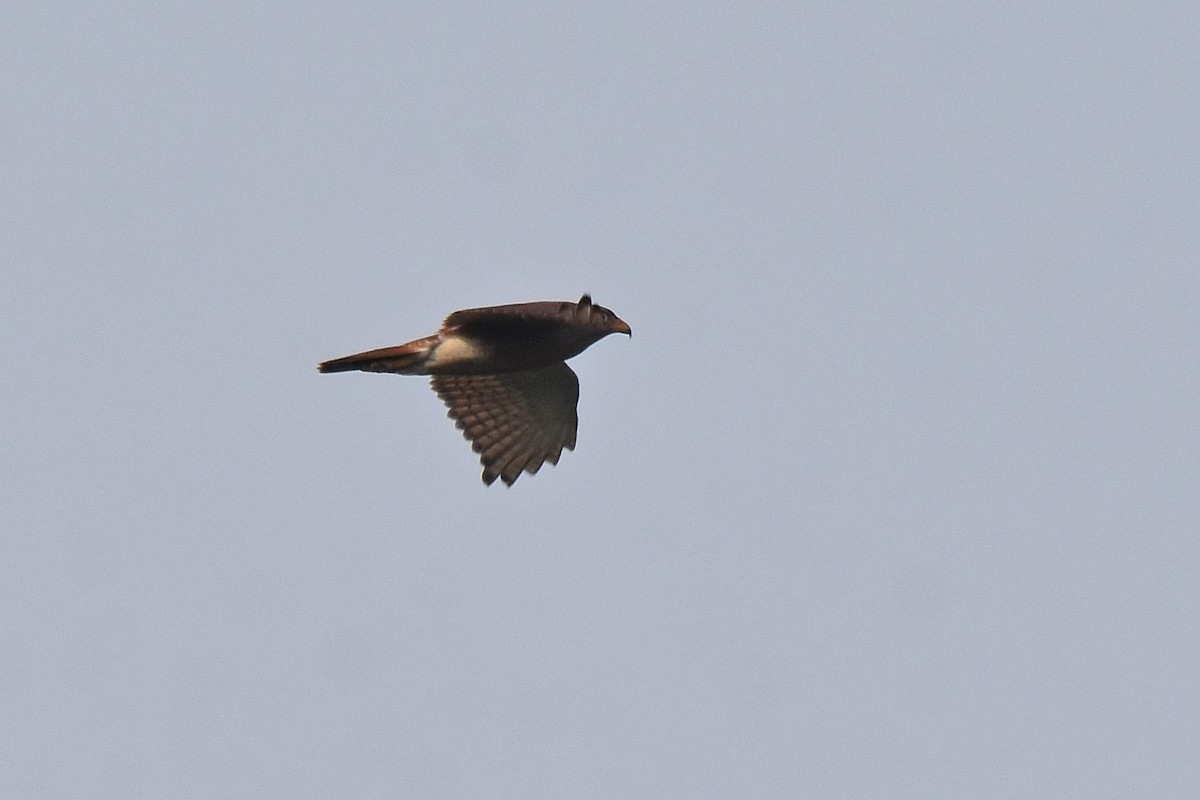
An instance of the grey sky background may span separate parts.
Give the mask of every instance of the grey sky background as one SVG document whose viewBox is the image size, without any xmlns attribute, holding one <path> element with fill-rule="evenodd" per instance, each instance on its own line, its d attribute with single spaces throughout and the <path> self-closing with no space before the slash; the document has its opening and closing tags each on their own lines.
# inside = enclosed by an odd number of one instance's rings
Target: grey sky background
<svg viewBox="0 0 1200 800">
<path fill-rule="evenodd" d="M 1200 432 L 1200 9 L 1184 3 L 652 4 L 115 4 L 17 4 L 0 12 L 2 449 L 0 464 L 0 792 L 4 797 L 571 798 L 1195 798 L 1200 791 Z M 428 334 L 454 308 L 543 299 L 575 300 L 585 290 L 631 323 L 635 336 L 605 339 L 572 363 L 582 383 L 578 450 L 509 489 L 481 485 L 477 461 L 421 378 L 316 374 L 317 361 Z"/>
</svg>

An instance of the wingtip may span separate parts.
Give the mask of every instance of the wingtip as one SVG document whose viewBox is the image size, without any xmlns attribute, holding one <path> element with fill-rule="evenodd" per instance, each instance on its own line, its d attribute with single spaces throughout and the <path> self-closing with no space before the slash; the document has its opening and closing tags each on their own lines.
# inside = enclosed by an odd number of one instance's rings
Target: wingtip
<svg viewBox="0 0 1200 800">
<path fill-rule="evenodd" d="M 492 471 L 486 467 L 482 472 L 481 477 L 484 484 L 489 487 L 495 483 L 499 477 L 506 487 L 511 487 L 516 477 L 511 478 Z"/>
</svg>

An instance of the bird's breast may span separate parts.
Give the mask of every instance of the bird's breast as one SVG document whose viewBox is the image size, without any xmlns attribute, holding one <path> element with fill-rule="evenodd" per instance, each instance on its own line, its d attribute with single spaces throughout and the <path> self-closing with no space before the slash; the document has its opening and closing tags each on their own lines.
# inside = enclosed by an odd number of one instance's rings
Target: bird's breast
<svg viewBox="0 0 1200 800">
<path fill-rule="evenodd" d="M 475 368 L 485 366 L 490 358 L 490 350 L 477 340 L 461 336 L 448 336 L 435 346 L 425 364 L 426 368 L 433 372 L 474 372 Z"/>
<path fill-rule="evenodd" d="M 490 328 L 481 325 L 479 330 L 457 330 L 442 333 L 443 338 L 433 349 L 423 366 L 429 374 L 498 374 L 542 368 L 563 361 L 576 355 L 594 340 L 595 336 L 582 336 L 573 331 L 541 327 L 518 327 L 514 326 Z"/>
</svg>

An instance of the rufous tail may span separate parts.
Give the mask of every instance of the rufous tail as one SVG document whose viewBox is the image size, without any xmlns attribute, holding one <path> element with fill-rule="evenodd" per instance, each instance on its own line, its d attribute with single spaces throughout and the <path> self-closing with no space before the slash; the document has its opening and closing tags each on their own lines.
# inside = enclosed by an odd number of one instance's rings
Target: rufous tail
<svg viewBox="0 0 1200 800">
<path fill-rule="evenodd" d="M 317 365 L 320 373 L 330 373 L 350 371 L 385 372 L 408 374 L 421 374 L 421 366 L 427 358 L 431 348 L 437 341 L 439 337 L 433 336 L 407 343 L 403 345 L 377 349 L 327 361 Z"/>
</svg>

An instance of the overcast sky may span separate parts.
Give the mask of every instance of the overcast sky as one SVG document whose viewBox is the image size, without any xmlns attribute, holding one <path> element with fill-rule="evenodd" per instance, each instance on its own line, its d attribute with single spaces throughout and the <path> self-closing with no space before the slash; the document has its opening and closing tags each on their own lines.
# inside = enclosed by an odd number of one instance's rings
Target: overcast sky
<svg viewBox="0 0 1200 800">
<path fill-rule="evenodd" d="M 1200 782 L 1200 6 L 1184 3 L 617 4 L 15 4 L 0 12 L 0 386 L 0 796 L 8 798 L 1197 798 Z M 581 379 L 578 448 L 512 488 L 482 485 L 478 461 L 422 378 L 315 372 L 318 361 L 431 334 L 453 309 L 532 300 L 575 300 L 585 291 L 629 322 L 635 335 L 603 340 L 571 363 Z"/>
</svg>

